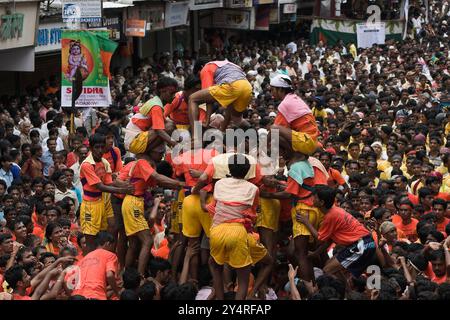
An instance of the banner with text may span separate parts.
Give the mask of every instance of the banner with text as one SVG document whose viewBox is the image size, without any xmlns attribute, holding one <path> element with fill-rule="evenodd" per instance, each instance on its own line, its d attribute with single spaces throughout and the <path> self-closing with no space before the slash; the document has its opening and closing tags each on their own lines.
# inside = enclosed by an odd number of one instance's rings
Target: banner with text
<svg viewBox="0 0 450 320">
<path fill-rule="evenodd" d="M 370 48 L 374 44 L 384 44 L 386 36 L 386 28 L 384 22 L 380 22 L 378 23 L 361 23 L 357 24 L 357 44 L 358 48 Z"/>
<path fill-rule="evenodd" d="M 214 27 L 220 28 L 237 29 L 250 29 L 250 11 L 227 9 L 223 10 L 215 10 L 213 16 L 213 23 Z"/>
<path fill-rule="evenodd" d="M 165 20 L 165 27 L 167 28 L 184 25 L 187 25 L 188 21 L 189 6 L 189 2 L 177 2 L 173 3 L 166 3 Z"/>
<path fill-rule="evenodd" d="M 81 22 L 90 22 L 101 21 L 102 14 L 101 5 L 101 0 L 62 0 L 62 13 L 63 21 L 66 22 L 78 21 Z"/>
<path fill-rule="evenodd" d="M 72 96 L 72 79 L 74 78 L 77 68 L 80 68 L 83 81 L 83 89 L 82 93 L 76 102 L 76 107 L 107 107 L 111 104 L 111 99 L 109 87 L 109 80 L 110 74 L 109 70 L 111 58 L 118 45 L 118 44 L 108 38 L 108 31 L 104 30 L 62 30 L 61 53 L 62 59 L 61 90 L 62 93 L 61 102 L 62 107 L 70 107 Z"/>
</svg>

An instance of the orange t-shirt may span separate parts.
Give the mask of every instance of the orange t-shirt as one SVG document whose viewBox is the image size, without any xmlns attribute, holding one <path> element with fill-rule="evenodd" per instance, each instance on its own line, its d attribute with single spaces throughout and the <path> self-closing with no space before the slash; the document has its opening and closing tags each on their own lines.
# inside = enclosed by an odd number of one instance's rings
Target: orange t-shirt
<svg viewBox="0 0 450 320">
<path fill-rule="evenodd" d="M 111 169 L 113 173 L 120 172 L 123 166 L 120 149 L 116 147 L 112 147 L 109 151 L 105 153 L 102 157 L 108 161 L 111 167 Z M 114 152 L 116 159 L 114 162 L 114 158 L 112 154 Z"/>
<path fill-rule="evenodd" d="M 358 220 L 341 208 L 333 206 L 324 216 L 323 221 L 318 232 L 318 239 L 321 241 L 326 241 L 330 239 L 335 243 L 339 245 L 346 246 L 352 244 L 365 236 L 370 235 L 370 233 Z"/>
<path fill-rule="evenodd" d="M 95 163 L 95 166 L 89 163 L 85 162 L 81 164 L 80 171 L 80 180 L 82 184 L 83 188 L 83 200 L 91 201 L 95 201 L 102 197 L 102 193 L 99 189 L 95 187 L 97 184 L 102 183 L 106 185 L 112 184 L 112 177 L 111 173 L 107 173 L 105 166 L 101 161 Z"/>
<path fill-rule="evenodd" d="M 328 184 L 328 186 L 332 187 L 336 187 L 340 186 L 345 185 L 346 181 L 345 180 L 342 176 L 338 170 L 331 168 L 328 171 L 329 175 Z"/>
<path fill-rule="evenodd" d="M 185 125 L 189 124 L 188 107 L 187 102 L 184 96 L 183 92 L 178 92 L 175 96 L 174 100 L 169 104 L 164 107 L 164 116 L 169 118 L 173 120 L 176 124 Z"/>
<path fill-rule="evenodd" d="M 214 85 L 215 84 L 214 77 L 215 73 L 218 68 L 217 64 L 211 63 L 206 65 L 205 65 L 200 72 L 200 77 L 202 89 L 205 89 L 210 87 Z"/>
<path fill-rule="evenodd" d="M 32 234 L 35 235 L 41 239 L 41 242 L 44 238 L 45 234 L 45 228 L 37 223 L 38 222 L 34 222 L 34 226 Z"/>
<path fill-rule="evenodd" d="M 79 268 L 79 288 L 73 291 L 72 295 L 80 295 L 90 299 L 107 300 L 106 292 L 107 284 L 106 275 L 108 271 L 112 271 L 115 274 L 117 274 L 118 268 L 118 259 L 115 253 L 102 249 L 96 249 L 88 254 L 77 264 Z"/>
<path fill-rule="evenodd" d="M 437 230 L 441 232 L 445 233 L 445 229 L 448 224 L 450 223 L 450 219 L 444 217 L 444 221 L 436 225 Z"/>
<path fill-rule="evenodd" d="M 436 283 L 439 284 L 446 283 L 447 281 L 447 275 L 445 275 L 441 277 L 437 277 L 433 271 L 432 272 L 432 276 L 430 278 L 431 281 Z"/>
<path fill-rule="evenodd" d="M 278 113 L 274 121 L 275 126 L 276 125 L 282 126 L 293 129 L 294 131 L 306 133 L 310 135 L 312 139 L 316 140 L 319 134 L 319 132 L 315 118 L 312 114 L 308 114 L 301 117 L 289 123 L 285 117 L 280 113 Z"/>
<path fill-rule="evenodd" d="M 75 152 L 69 152 L 67 156 L 66 162 L 66 166 L 69 168 L 73 165 L 79 160 L 78 157 Z"/>
<path fill-rule="evenodd" d="M 149 187 L 156 186 L 156 181 L 150 177 L 155 171 L 153 167 L 145 160 L 139 159 L 140 160 L 133 161 L 127 164 L 121 171 L 119 175 L 119 179 L 127 182 L 128 178 L 135 188 L 134 196 L 143 196 L 145 192 Z M 130 177 L 130 172 L 133 167 L 134 168 Z"/>
<path fill-rule="evenodd" d="M 311 191 L 309 191 L 301 187 L 295 180 L 290 177 L 288 177 L 286 192 L 290 193 L 296 197 L 300 198 L 299 202 L 305 203 L 306 205 L 313 206 L 313 199 L 311 195 Z M 314 177 L 310 178 L 304 179 L 304 184 L 311 186 L 317 185 L 319 184 L 323 185 L 327 185 L 327 178 L 325 174 L 321 170 L 316 167 L 313 167 L 314 173 Z"/>
<path fill-rule="evenodd" d="M 219 153 L 214 149 L 199 149 L 197 150 L 192 150 L 185 152 L 173 159 L 172 163 L 174 170 L 175 176 L 179 176 L 183 175 L 185 179 L 186 186 L 193 187 L 197 183 L 198 179 L 192 177 L 189 171 L 191 169 L 197 170 L 203 172 L 208 166 L 211 162 L 211 159 Z"/>
<path fill-rule="evenodd" d="M 162 107 L 155 105 L 151 109 L 147 116 L 142 116 L 144 115 L 138 114 L 134 115 L 131 119 L 132 123 L 138 127 L 143 131 L 147 131 L 151 129 L 156 130 L 165 130 L 165 123 L 163 111 Z"/>
<path fill-rule="evenodd" d="M 396 227 L 399 233 L 400 230 L 404 235 L 407 238 L 412 242 L 415 242 L 418 238 L 416 230 L 416 227 L 418 223 L 418 220 L 414 218 L 411 218 L 411 223 L 407 224 L 408 225 L 403 224 L 402 219 L 398 220 L 398 218 L 396 218 L 394 223 L 394 219 L 392 219 L 392 221 Z M 394 217 L 396 216 L 395 214 Z"/>
</svg>

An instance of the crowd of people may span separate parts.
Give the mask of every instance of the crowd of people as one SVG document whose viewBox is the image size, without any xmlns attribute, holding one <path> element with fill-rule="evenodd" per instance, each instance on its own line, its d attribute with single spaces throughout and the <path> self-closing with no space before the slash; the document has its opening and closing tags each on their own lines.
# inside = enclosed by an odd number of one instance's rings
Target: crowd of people
<svg viewBox="0 0 450 320">
<path fill-rule="evenodd" d="M 357 49 L 355 44 L 313 45 L 301 38 L 285 43 L 270 40 L 243 43 L 214 39 L 207 57 L 188 52 L 156 55 L 136 68 L 116 69 L 110 82 L 112 105 L 107 108 L 78 109 L 72 128 L 69 109 L 60 108 L 60 88 L 56 77 L 29 88 L 22 96 L 3 96 L 0 100 L 0 295 L 2 300 L 108 299 L 113 300 L 278 300 L 427 300 L 450 299 L 450 47 L 447 34 L 450 15 L 435 1 L 426 28 L 419 25 L 405 41 Z M 256 153 L 250 138 L 237 139 L 237 129 L 257 134 L 256 148 L 268 143 L 267 151 Z M 214 129 L 215 139 L 205 140 L 198 130 Z"/>
</svg>

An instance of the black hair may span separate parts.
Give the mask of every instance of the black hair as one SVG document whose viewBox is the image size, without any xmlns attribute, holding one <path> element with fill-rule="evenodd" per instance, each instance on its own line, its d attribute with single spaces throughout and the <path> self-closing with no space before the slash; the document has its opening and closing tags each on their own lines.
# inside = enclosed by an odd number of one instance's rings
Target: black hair
<svg viewBox="0 0 450 320">
<path fill-rule="evenodd" d="M 166 260 L 159 257 L 154 257 L 156 258 L 151 259 L 148 264 L 148 272 L 151 277 L 156 277 L 158 271 L 172 270 L 171 269 L 171 264 Z"/>
<path fill-rule="evenodd" d="M 12 239 L 12 235 L 8 233 L 2 233 L 4 234 L 0 234 L 0 245 L 1 245 L 7 240 Z"/>
<path fill-rule="evenodd" d="M 432 204 L 433 208 L 435 205 L 442 205 L 444 209 L 445 212 L 446 208 L 447 210 L 448 202 L 440 198 L 437 198 L 433 200 Z M 423 189 L 422 187 L 421 191 Z"/>
<path fill-rule="evenodd" d="M 200 57 L 196 62 L 194 65 L 193 72 L 195 75 L 199 73 L 202 69 L 210 60 L 209 58 L 204 57 Z"/>
<path fill-rule="evenodd" d="M 176 286 L 174 290 L 174 300 L 195 300 L 196 295 L 198 290 L 196 288 L 193 283 L 189 282 Z"/>
<path fill-rule="evenodd" d="M 228 166 L 231 176 L 238 179 L 244 179 L 250 169 L 250 163 L 248 159 L 245 155 L 239 154 L 235 154 L 228 159 Z"/>
<path fill-rule="evenodd" d="M 136 290 L 139 287 L 141 279 L 140 273 L 136 269 L 131 267 L 127 267 L 124 271 L 122 276 L 123 282 L 123 287 L 126 289 Z"/>
<path fill-rule="evenodd" d="M 105 231 L 101 231 L 96 235 L 95 242 L 97 247 L 105 245 L 107 242 L 112 243 L 114 242 L 114 236 L 109 233 Z"/>
<path fill-rule="evenodd" d="M 156 294 L 156 285 L 152 282 L 147 282 L 140 287 L 138 288 L 137 293 L 141 301 L 142 300 L 153 300 Z"/>
<path fill-rule="evenodd" d="M 193 89 L 197 86 L 201 84 L 201 81 L 199 77 L 195 75 L 191 75 L 187 77 L 184 82 L 184 90 L 189 90 Z"/>
<path fill-rule="evenodd" d="M 17 264 L 5 271 L 4 277 L 10 288 L 15 289 L 17 288 L 18 281 L 19 282 L 23 280 L 23 274 L 24 268 L 20 265 Z"/>
<path fill-rule="evenodd" d="M 324 185 L 316 185 L 314 188 L 316 193 L 318 197 L 321 201 L 324 201 L 324 205 L 326 209 L 330 209 L 334 204 L 336 196 L 337 191 L 334 189 L 328 186 Z"/>
<path fill-rule="evenodd" d="M 92 149 L 96 144 L 106 144 L 106 136 L 100 134 L 94 133 L 89 139 L 89 145 Z"/>
<path fill-rule="evenodd" d="M 139 296 L 138 295 L 134 290 L 126 289 L 120 295 L 120 300 L 139 300 Z"/>
<path fill-rule="evenodd" d="M 43 252 L 39 260 L 42 263 L 44 263 L 45 259 L 50 258 L 54 258 L 56 261 L 57 257 L 55 254 L 54 254 L 50 252 Z"/>
<path fill-rule="evenodd" d="M 51 237 L 54 230 L 59 227 L 60 228 L 62 228 L 61 224 L 60 224 L 57 222 L 51 222 L 47 224 L 45 231 L 45 237 L 50 243 L 51 241 Z"/>
<path fill-rule="evenodd" d="M 178 88 L 178 82 L 173 78 L 167 77 L 163 77 L 158 80 L 156 88 L 157 90 L 158 91 L 164 88 L 172 86 L 176 88 Z"/>
</svg>

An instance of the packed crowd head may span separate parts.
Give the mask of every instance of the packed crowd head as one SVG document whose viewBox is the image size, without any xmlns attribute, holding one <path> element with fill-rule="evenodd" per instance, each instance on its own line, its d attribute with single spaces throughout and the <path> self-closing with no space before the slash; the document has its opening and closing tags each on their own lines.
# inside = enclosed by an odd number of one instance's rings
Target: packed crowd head
<svg viewBox="0 0 450 320">
<path fill-rule="evenodd" d="M 74 130 L 70 130 L 70 110 L 60 107 L 60 87 L 57 77 L 42 81 L 19 96 L 3 96 L 0 100 L 0 292 L 2 299 L 84 299 L 147 300 L 266 299 L 433 300 L 450 298 L 450 206 L 450 48 L 448 38 L 448 2 L 433 2 L 427 22 L 420 7 L 411 11 L 413 27 L 405 40 L 362 49 L 353 44 L 313 45 L 302 39 L 239 42 L 235 37 L 224 39 L 217 31 L 211 36 L 207 53 L 163 53 L 143 61 L 139 67 L 114 70 L 111 86 L 112 105 L 108 108 L 76 110 Z M 280 156 L 277 163 L 236 153 L 237 144 L 224 158 L 211 148 L 196 147 L 174 159 L 171 149 L 181 141 L 171 135 L 175 129 L 189 129 L 192 120 L 202 120 L 204 127 L 256 130 L 260 143 L 275 130 L 280 130 Z M 230 98 L 224 88 L 211 90 L 217 80 L 204 74 L 223 68 L 235 83 L 234 91 L 245 92 L 245 81 L 251 84 L 251 98 L 232 97 L 234 110 L 223 102 Z M 188 162 L 199 151 L 203 155 L 201 165 Z M 243 110 L 236 106 L 247 100 Z M 304 110 L 299 117 L 292 110 Z M 302 104 L 308 109 L 294 109 Z"/>
</svg>

